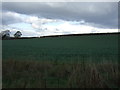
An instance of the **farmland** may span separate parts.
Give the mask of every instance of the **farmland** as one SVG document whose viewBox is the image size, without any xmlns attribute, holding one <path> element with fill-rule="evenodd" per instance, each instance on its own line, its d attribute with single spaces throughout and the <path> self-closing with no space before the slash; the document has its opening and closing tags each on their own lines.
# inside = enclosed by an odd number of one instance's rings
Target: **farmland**
<svg viewBox="0 0 120 90">
<path fill-rule="evenodd" d="M 107 87 L 119 87 L 120 82 L 118 81 L 120 78 L 118 77 L 120 74 L 118 63 L 118 35 L 120 34 L 107 34 L 105 35 L 96 35 L 76 36 L 72 36 L 50 37 L 41 38 L 27 39 L 2 40 L 2 48 L 3 70 L 3 88 L 13 88 L 11 87 L 29 88 L 38 87 L 36 88 L 59 87 L 65 87 L 86 88 L 84 87 L 93 88 L 98 87 L 102 88 Z"/>
</svg>

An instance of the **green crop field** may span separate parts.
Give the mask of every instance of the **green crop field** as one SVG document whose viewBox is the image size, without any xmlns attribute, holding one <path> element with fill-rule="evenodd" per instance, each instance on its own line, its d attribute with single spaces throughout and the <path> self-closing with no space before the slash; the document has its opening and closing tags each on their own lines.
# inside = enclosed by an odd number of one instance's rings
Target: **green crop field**
<svg viewBox="0 0 120 90">
<path fill-rule="evenodd" d="M 3 59 L 7 60 L 8 59 L 25 59 L 42 60 L 63 60 L 76 59 L 82 57 L 80 56 L 85 57 L 83 56 L 87 57 L 91 56 L 92 57 L 96 57 L 96 56 L 100 58 L 100 57 L 105 56 L 113 56 L 118 54 L 118 35 L 95 35 L 91 36 L 79 36 L 57 37 L 37 38 L 39 39 L 30 39 L 12 40 L 3 40 L 2 44 L 3 46 Z"/>
<path fill-rule="evenodd" d="M 44 88 L 51 87 L 74 87 L 79 88 L 90 87 L 88 88 L 94 87 L 92 88 L 99 87 L 119 87 L 120 83 L 118 80 L 119 79 L 120 71 L 117 69 L 119 68 L 118 63 L 118 34 L 109 34 L 107 35 L 95 35 L 75 36 L 71 36 L 51 37 L 41 38 L 27 39 L 5 40 L 2 41 L 2 48 L 3 70 L 3 87 L 6 88 L 17 87 L 24 88 L 28 88 L 39 87 L 37 88 L 46 87 Z"/>
</svg>

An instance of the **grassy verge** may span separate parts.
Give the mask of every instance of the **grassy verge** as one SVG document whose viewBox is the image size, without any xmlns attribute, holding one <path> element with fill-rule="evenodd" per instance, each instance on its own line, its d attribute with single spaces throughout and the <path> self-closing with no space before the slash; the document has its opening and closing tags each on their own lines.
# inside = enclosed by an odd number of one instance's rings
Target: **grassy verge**
<svg viewBox="0 0 120 90">
<path fill-rule="evenodd" d="M 60 63 L 55 61 L 45 60 L 47 61 L 27 60 L 3 60 L 3 88 L 118 88 L 120 84 L 120 73 L 119 69 L 120 67 L 117 62 L 109 61 L 102 61 L 98 63 L 96 62 L 89 62 L 91 61 L 86 62 L 82 61 L 76 62 L 64 62 Z"/>
</svg>

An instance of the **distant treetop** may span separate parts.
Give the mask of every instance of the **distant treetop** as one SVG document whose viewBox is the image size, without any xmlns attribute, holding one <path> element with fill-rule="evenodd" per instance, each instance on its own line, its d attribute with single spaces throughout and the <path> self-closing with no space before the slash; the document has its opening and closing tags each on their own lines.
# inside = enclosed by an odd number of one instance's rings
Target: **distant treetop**
<svg viewBox="0 0 120 90">
<path fill-rule="evenodd" d="M 21 37 L 22 33 L 19 31 L 17 31 L 14 35 L 14 37 L 18 38 Z"/>
</svg>

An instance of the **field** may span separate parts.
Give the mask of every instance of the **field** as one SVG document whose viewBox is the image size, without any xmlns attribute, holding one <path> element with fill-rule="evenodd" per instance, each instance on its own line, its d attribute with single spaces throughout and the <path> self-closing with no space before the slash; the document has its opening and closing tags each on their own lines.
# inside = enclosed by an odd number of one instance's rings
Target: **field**
<svg viewBox="0 0 120 90">
<path fill-rule="evenodd" d="M 2 42 L 3 47 L 2 45 L 3 73 L 3 88 L 14 88 L 18 87 L 23 88 L 48 88 L 50 87 L 55 88 L 59 88 L 63 87 L 67 88 L 105 88 L 103 87 L 110 88 L 116 88 L 120 87 L 120 77 L 119 79 L 120 74 L 118 60 L 118 34 L 107 34 L 105 35 L 94 35 L 76 36 L 72 36 L 50 37 L 41 38 L 27 39 L 4 40 Z"/>
</svg>

